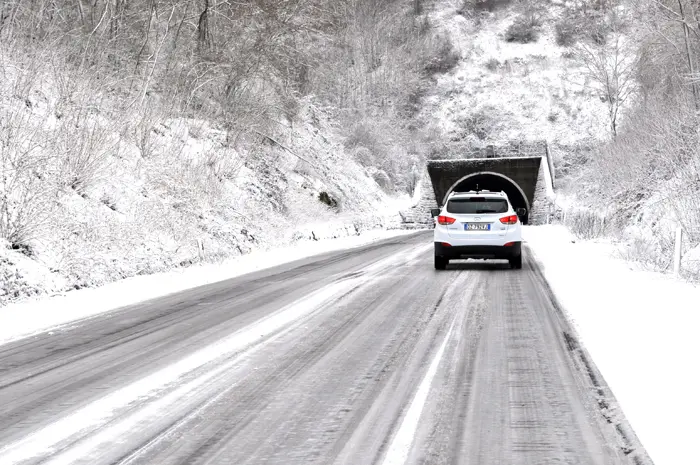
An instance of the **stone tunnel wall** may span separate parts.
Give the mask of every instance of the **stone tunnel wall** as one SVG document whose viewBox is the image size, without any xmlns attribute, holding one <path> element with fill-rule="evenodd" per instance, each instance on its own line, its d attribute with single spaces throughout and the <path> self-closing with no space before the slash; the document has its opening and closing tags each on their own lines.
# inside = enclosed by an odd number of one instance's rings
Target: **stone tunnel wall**
<svg viewBox="0 0 700 465">
<path fill-rule="evenodd" d="M 432 160 L 427 162 L 427 167 L 436 200 L 441 204 L 453 185 L 468 175 L 487 172 L 493 172 L 506 177 L 518 186 L 526 198 L 528 204 L 531 208 L 535 200 L 535 195 L 539 170 L 544 163 L 541 156 L 529 157 L 502 158 L 484 159 L 446 160 Z"/>
<path fill-rule="evenodd" d="M 537 171 L 534 189 L 526 189 L 525 186 L 520 186 L 525 193 L 530 203 L 529 224 L 543 224 L 547 222 L 552 200 L 547 197 L 547 179 L 553 179 L 553 173 L 547 177 L 544 170 L 552 168 L 547 143 L 543 141 L 528 144 L 514 143 L 504 146 L 476 149 L 466 154 L 465 158 L 476 164 L 475 168 L 499 172 L 498 169 L 486 169 L 484 163 L 493 164 L 498 158 L 530 158 L 541 157 Z M 442 200 L 436 198 L 436 192 L 441 193 L 443 189 L 435 189 L 431 180 L 427 164 L 417 188 L 419 192 L 417 195 L 418 201 L 412 208 L 400 213 L 403 219 L 404 227 L 408 229 L 429 229 L 434 227 L 434 221 L 430 214 L 430 208 L 438 208 Z M 519 176 L 512 176 L 513 172 L 500 174 L 515 177 L 514 181 L 520 184 Z M 450 186 L 457 180 L 453 180 Z"/>
<path fill-rule="evenodd" d="M 488 145 L 484 147 L 467 147 L 460 151 L 458 159 L 487 158 L 502 158 L 525 157 L 537 157 L 545 155 L 548 149 L 548 143 L 544 140 L 538 141 L 512 141 L 506 144 L 497 146 L 493 145 Z"/>
</svg>

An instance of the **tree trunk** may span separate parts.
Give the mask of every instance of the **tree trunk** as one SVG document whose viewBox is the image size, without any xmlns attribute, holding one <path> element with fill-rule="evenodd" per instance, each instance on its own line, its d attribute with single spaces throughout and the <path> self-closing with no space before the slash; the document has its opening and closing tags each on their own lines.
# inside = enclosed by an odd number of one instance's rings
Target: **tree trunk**
<svg viewBox="0 0 700 465">
<path fill-rule="evenodd" d="M 201 52 L 210 50 L 212 46 L 212 42 L 210 26 L 210 0 L 204 0 L 204 9 L 199 17 L 198 26 L 198 46 Z"/>
<path fill-rule="evenodd" d="M 417 16 L 422 14 L 423 10 L 422 0 L 413 0 L 413 14 Z"/>
<path fill-rule="evenodd" d="M 695 79 L 695 69 L 690 46 L 689 27 L 687 23 L 683 7 L 682 0 L 678 0 L 679 8 L 683 27 L 687 58 L 690 74 L 692 92 L 696 111 L 700 111 L 700 97 Z"/>
</svg>

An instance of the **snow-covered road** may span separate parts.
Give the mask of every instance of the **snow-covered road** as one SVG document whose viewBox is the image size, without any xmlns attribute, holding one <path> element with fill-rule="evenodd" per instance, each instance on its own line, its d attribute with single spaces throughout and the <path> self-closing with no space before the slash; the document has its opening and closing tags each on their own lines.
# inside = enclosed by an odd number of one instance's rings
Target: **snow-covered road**
<svg viewBox="0 0 700 465">
<path fill-rule="evenodd" d="M 73 323 L 60 329 L 0 345 L 0 463 L 91 464 L 418 464 L 650 464 L 600 374 L 554 300 L 536 262 L 527 259 L 521 272 L 497 263 L 458 263 L 439 273 L 432 268 L 432 245 L 429 233 L 421 232 L 349 250 L 324 254 L 175 294 Z"/>
</svg>

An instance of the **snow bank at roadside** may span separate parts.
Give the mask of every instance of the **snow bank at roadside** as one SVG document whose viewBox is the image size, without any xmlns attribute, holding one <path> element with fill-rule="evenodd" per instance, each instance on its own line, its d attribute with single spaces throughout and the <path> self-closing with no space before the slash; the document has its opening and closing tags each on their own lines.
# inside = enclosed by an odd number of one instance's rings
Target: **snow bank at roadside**
<svg viewBox="0 0 700 465">
<path fill-rule="evenodd" d="M 408 230 L 371 230 L 356 236 L 337 239 L 300 242 L 292 246 L 264 251 L 258 251 L 216 264 L 209 264 L 177 269 L 167 272 L 134 277 L 111 283 L 98 288 L 89 288 L 68 292 L 60 295 L 11 304 L 0 309 L 0 343 L 4 343 L 111 310 L 180 291 L 224 280 L 248 273 L 326 252 L 362 246 L 382 239 L 414 233 Z"/>
<path fill-rule="evenodd" d="M 698 393 L 700 374 L 698 356 L 700 349 L 697 333 L 700 328 L 700 287 L 677 280 L 670 276 L 637 269 L 625 261 L 614 258 L 615 245 L 604 241 L 577 241 L 562 225 L 525 227 L 524 238 L 543 267 L 544 273 L 552 288 L 574 323 L 583 342 L 620 404 L 622 409 L 651 458 L 658 465 L 690 464 L 697 455 L 695 443 L 700 419 L 700 397 Z"/>
</svg>

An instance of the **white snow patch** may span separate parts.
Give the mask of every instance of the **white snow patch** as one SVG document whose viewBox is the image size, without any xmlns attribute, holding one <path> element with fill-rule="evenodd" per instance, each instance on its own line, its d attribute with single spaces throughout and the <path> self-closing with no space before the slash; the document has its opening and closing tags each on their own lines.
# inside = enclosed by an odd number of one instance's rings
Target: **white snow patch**
<svg viewBox="0 0 700 465">
<path fill-rule="evenodd" d="M 590 83 L 582 66 L 569 56 L 569 49 L 556 45 L 554 26 L 554 16 L 545 21 L 535 42 L 525 44 L 505 41 L 504 33 L 520 13 L 520 8 L 505 8 L 470 19 L 455 13 L 462 6 L 460 1 L 444 0 L 431 15 L 432 22 L 448 35 L 464 58 L 453 72 L 437 77 L 436 93 L 428 98 L 425 112 L 445 138 L 463 144 L 479 146 L 488 143 L 500 144 L 515 140 L 551 140 L 563 145 L 574 145 L 583 140 L 598 140 L 608 137 L 607 109 Z M 472 133 L 475 126 L 481 126 L 485 134 Z"/>
<path fill-rule="evenodd" d="M 700 327 L 700 287 L 675 279 L 671 276 L 637 269 L 625 261 L 614 258 L 615 245 L 604 241 L 577 241 L 562 225 L 524 227 L 524 238 L 542 265 L 546 277 L 574 324 L 585 346 L 619 402 L 624 413 L 653 461 L 658 465 L 693 464 L 697 457 L 697 422 L 700 417 L 700 399 L 697 388 L 700 383 L 698 331 Z"/>
<path fill-rule="evenodd" d="M 700 277 L 700 246 L 699 244 L 685 253 L 682 258 L 681 269 L 688 273 L 692 276 L 696 276 Z"/>
<path fill-rule="evenodd" d="M 356 247 L 387 238 L 413 233 L 416 231 L 396 230 L 374 230 L 356 236 L 339 239 L 301 242 L 289 247 L 264 251 L 258 251 L 217 264 L 202 265 L 149 275 L 134 277 L 111 283 L 101 287 L 78 290 L 59 295 L 13 304 L 0 308 L 0 344 L 41 332 L 81 319 L 94 316 L 107 311 L 184 290 L 232 278 L 244 274 L 322 253 Z"/>
<path fill-rule="evenodd" d="M 400 426 L 390 445 L 386 455 L 383 461 L 383 465 L 403 465 L 406 461 L 411 448 L 423 409 L 427 400 L 430 389 L 446 347 L 448 341 L 452 334 L 455 322 L 453 321 L 438 351 L 434 357 L 424 377 L 421 382 Z"/>
<path fill-rule="evenodd" d="M 547 198 L 551 201 L 556 201 L 556 193 L 555 195 L 552 179 L 552 175 L 550 171 L 549 161 L 548 161 L 547 157 L 542 157 L 542 161 L 540 162 L 544 164 L 544 176 L 545 180 L 546 194 Z"/>
</svg>

